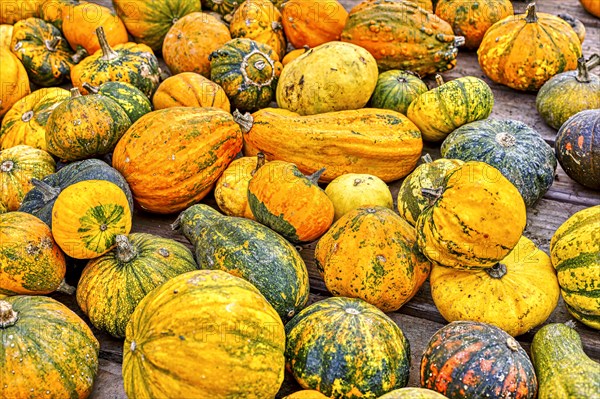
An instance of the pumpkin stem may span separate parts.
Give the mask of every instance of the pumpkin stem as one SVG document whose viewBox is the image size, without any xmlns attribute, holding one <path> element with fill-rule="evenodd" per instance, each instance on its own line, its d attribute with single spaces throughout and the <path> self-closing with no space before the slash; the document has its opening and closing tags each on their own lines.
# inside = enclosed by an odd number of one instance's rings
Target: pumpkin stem
<svg viewBox="0 0 600 399">
<path fill-rule="evenodd" d="M 75 287 L 74 287 L 70 285 L 63 279 L 60 284 L 56 291 L 59 292 L 69 295 L 74 295 L 76 291 Z"/>
<path fill-rule="evenodd" d="M 317 185 L 320 178 L 323 174 L 325 172 L 326 168 L 322 168 L 320 169 L 312 174 L 312 175 L 306 177 L 314 184 Z"/>
<path fill-rule="evenodd" d="M 60 187 L 54 187 L 43 181 L 39 180 L 33 177 L 31 180 L 32 185 L 39 190 L 42 194 L 42 198 L 45 203 L 51 202 L 53 200 L 57 198 L 61 191 Z"/>
<path fill-rule="evenodd" d="M 591 70 L 600 65 L 600 55 L 598 54 L 592 54 L 588 59 L 586 62 L 587 69 L 590 70 Z"/>
<path fill-rule="evenodd" d="M 18 318 L 18 313 L 14 311 L 10 302 L 4 300 L 0 300 L 0 328 L 5 328 L 9 327 L 13 325 L 17 322 Z"/>
<path fill-rule="evenodd" d="M 130 262 L 137 257 L 138 254 L 137 251 L 128 238 L 124 235 L 118 235 L 115 237 L 116 245 L 116 255 L 120 262 L 126 263 Z"/>
<path fill-rule="evenodd" d="M 71 57 L 72 61 L 76 64 L 78 64 L 81 60 L 85 58 L 89 55 L 86 49 L 82 47 L 79 47 L 75 53 Z"/>
<path fill-rule="evenodd" d="M 425 155 L 421 157 L 423 163 L 431 163 L 433 162 L 432 158 L 429 153 L 426 153 Z"/>
<path fill-rule="evenodd" d="M 437 74 L 435 76 L 436 83 L 438 87 L 444 84 L 445 83 L 443 77 L 441 75 Z"/>
<path fill-rule="evenodd" d="M 528 23 L 533 23 L 537 22 L 538 19 L 536 13 L 536 4 L 535 2 L 528 4 L 526 11 L 525 21 Z"/>
<path fill-rule="evenodd" d="M 429 188 L 422 188 L 421 190 L 421 194 L 432 203 L 433 203 L 439 199 L 443 193 L 443 189 L 444 188 L 440 187 L 435 189 Z"/>
<path fill-rule="evenodd" d="M 264 153 L 260 152 L 257 155 L 257 165 L 255 169 L 253 170 L 251 174 L 252 176 L 265 164 L 266 160 Z"/>
<path fill-rule="evenodd" d="M 584 57 L 580 57 L 577 62 L 577 73 L 576 80 L 581 83 L 589 83 L 591 80 L 589 75 L 589 71 Z"/>
<path fill-rule="evenodd" d="M 486 273 L 492 278 L 496 279 L 500 279 L 504 276 L 505 276 L 507 272 L 507 268 L 505 264 L 497 262 L 492 268 L 486 269 Z"/>
<path fill-rule="evenodd" d="M 7 160 L 3 162 L 2 163 L 0 166 L 0 171 L 7 173 L 11 171 L 12 170 L 14 166 L 14 162 L 11 160 Z"/>
<path fill-rule="evenodd" d="M 81 93 L 78 87 L 74 87 L 70 89 L 71 98 L 81 97 Z"/>
<path fill-rule="evenodd" d="M 101 59 L 105 61 L 110 61 L 118 58 L 118 53 L 113 50 L 110 46 L 106 37 L 103 27 L 98 27 L 96 30 L 96 34 L 103 54 Z"/>
<path fill-rule="evenodd" d="M 99 91 L 99 87 L 95 86 L 92 85 L 87 82 L 83 82 L 82 87 L 92 94 L 97 94 Z"/>
<path fill-rule="evenodd" d="M 48 51 L 53 52 L 57 51 L 56 48 L 56 47 L 59 43 L 61 39 L 60 37 L 56 37 L 56 36 L 51 39 L 53 40 L 45 40 L 44 43 Z"/>
<path fill-rule="evenodd" d="M 235 122 L 239 125 L 241 129 L 244 134 L 248 133 L 251 129 L 253 124 L 253 118 L 251 114 L 247 112 L 243 115 L 237 108 L 233 113 L 233 117 Z"/>
</svg>

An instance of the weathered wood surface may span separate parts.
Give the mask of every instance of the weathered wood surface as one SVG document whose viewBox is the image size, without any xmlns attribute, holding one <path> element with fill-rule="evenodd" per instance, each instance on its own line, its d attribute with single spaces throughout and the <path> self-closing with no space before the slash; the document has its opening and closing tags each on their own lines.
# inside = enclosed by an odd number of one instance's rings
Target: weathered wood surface
<svg viewBox="0 0 600 399">
<path fill-rule="evenodd" d="M 528 219 L 525 235 L 547 252 L 550 239 L 555 230 L 574 213 L 589 206 L 600 204 L 600 193 L 588 190 L 570 179 L 559 166 L 554 184 L 542 200 L 528 211 Z M 492 118 L 520 120 L 536 129 L 552 146 L 557 132 L 546 125 L 536 112 L 535 103 L 535 93 L 523 93 L 495 84 L 485 77 L 478 65 L 476 53 L 463 51 L 459 55 L 457 68 L 443 74 L 446 81 L 467 75 L 480 77 L 488 83 L 494 92 L 495 104 L 492 114 Z M 433 304 L 428 281 L 418 294 L 400 310 L 389 315 L 403 330 L 411 345 L 411 366 L 409 386 L 418 386 L 420 357 L 432 335 L 446 323 Z M 115 339 L 93 328 L 101 344 L 100 355 L 100 369 L 91 399 L 122 399 L 126 397 L 122 386 L 121 365 L 123 341 Z M 586 13 L 576 0 L 545 0 L 537 3 L 540 11 L 554 14 L 568 13 L 583 21 L 587 30 L 587 38 L 583 44 L 584 54 L 600 53 L 600 20 Z M 171 231 L 170 226 L 176 216 L 158 216 L 136 211 L 134 218 L 133 231 L 150 233 L 174 239 L 189 245 L 183 236 Z M 313 254 L 315 243 L 304 246 L 300 251 L 309 268 L 311 288 L 311 303 L 330 296 L 314 266 Z M 600 360 L 600 333 L 576 322 L 577 329 L 581 336 L 586 353 L 596 360 Z M 563 322 L 574 319 L 567 312 L 562 300 L 547 322 Z M 78 308 L 74 298 L 60 294 L 53 294 L 55 298 L 66 304 L 87 320 Z M 280 397 L 299 389 L 291 377 L 286 374 L 286 380 L 280 392 Z M 527 351 L 536 329 L 519 337 L 519 341 Z M 426 145 L 424 152 L 430 153 L 434 159 L 439 157 L 439 145 Z M 513 4 L 516 11 L 523 12 L 527 3 L 516 0 Z M 341 0 L 342 4 L 349 10 L 358 0 Z M 400 181 L 389 185 L 395 198 L 400 185 Z M 76 271 L 70 277 L 70 283 L 75 284 L 78 276 Z M 110 6 L 110 0 L 97 0 L 93 2 Z M 204 202 L 214 205 L 214 199 L 208 197 Z M 432 88 L 433 82 L 429 78 L 428 82 Z"/>
</svg>

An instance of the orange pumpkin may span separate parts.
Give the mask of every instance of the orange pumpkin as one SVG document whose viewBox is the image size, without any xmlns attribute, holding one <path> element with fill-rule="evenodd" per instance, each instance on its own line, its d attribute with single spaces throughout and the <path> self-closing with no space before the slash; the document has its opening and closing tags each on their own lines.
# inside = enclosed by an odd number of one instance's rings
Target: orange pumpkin
<svg viewBox="0 0 600 399">
<path fill-rule="evenodd" d="M 152 99 L 154 107 L 157 110 L 172 107 L 213 107 L 222 109 L 228 112 L 230 111 L 230 102 L 222 87 L 202 75 L 192 72 L 184 72 L 179 74 L 169 77 L 160 84 Z"/>
<path fill-rule="evenodd" d="M 591 14 L 599 18 L 600 18 L 600 1 L 598 0 L 580 0 L 580 2 L 584 9 Z"/>
<path fill-rule="evenodd" d="M 233 14 L 232 20 L 230 24 L 230 30 L 232 38 L 248 38 L 267 45 L 272 48 L 275 53 L 277 53 L 280 59 L 284 56 L 286 49 L 286 41 L 282 24 L 282 15 L 273 3 L 269 0 L 245 0 Z"/>
<path fill-rule="evenodd" d="M 293 50 L 289 52 L 283 57 L 282 61 L 281 61 L 283 66 L 285 66 L 289 63 L 297 58 L 301 55 L 305 53 L 309 50 L 310 50 L 310 47 L 305 45 L 303 48 Z"/>
<path fill-rule="evenodd" d="M 296 48 L 300 48 L 305 45 L 315 47 L 326 42 L 339 40 L 347 19 L 348 13 L 342 5 L 336 0 L 289 0 L 282 5 L 282 22 L 285 34 L 290 43 Z"/>
<path fill-rule="evenodd" d="M 40 5 L 47 0 L 0 0 L 0 24 L 13 24 L 20 20 L 32 17 L 38 17 Z"/>
<path fill-rule="evenodd" d="M 19 59 L 11 51 L 9 47 L 0 46 L 0 63 L 1 67 L 0 80 L 0 120 L 4 115 L 17 101 L 31 93 L 29 82 L 26 70 Z"/>
</svg>

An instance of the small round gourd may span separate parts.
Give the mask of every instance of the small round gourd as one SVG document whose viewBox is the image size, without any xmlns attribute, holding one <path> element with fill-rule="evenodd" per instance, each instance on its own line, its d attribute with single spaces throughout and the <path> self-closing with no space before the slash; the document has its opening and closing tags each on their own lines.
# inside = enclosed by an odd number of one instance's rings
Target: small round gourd
<svg viewBox="0 0 600 399">
<path fill-rule="evenodd" d="M 406 115 L 409 105 L 420 95 L 428 91 L 427 85 L 416 75 L 407 71 L 395 70 L 391 70 L 382 73 L 379 75 L 376 86 L 370 100 L 370 106 L 376 108 L 390 109 Z"/>
<path fill-rule="evenodd" d="M 165 79 L 159 86 L 152 99 L 154 107 L 157 110 L 172 107 L 214 107 L 222 109 L 229 113 L 231 106 L 228 98 L 222 87 L 199 74 L 191 72 L 184 72 Z"/>
<path fill-rule="evenodd" d="M 339 219 L 346 213 L 359 207 L 369 205 L 386 207 L 392 210 L 393 206 L 393 199 L 389 188 L 384 181 L 373 175 L 348 173 L 340 176 L 336 178 L 327 185 L 325 192 L 333 204 L 335 212 L 334 221 Z"/>
<path fill-rule="evenodd" d="M 242 217 L 255 220 L 248 202 L 248 185 L 255 171 L 265 163 L 264 154 L 260 153 L 258 157 L 242 157 L 235 160 L 230 164 L 216 182 L 214 192 L 215 200 L 219 208 L 224 213 L 229 216 Z"/>
<path fill-rule="evenodd" d="M 248 38 L 267 45 L 272 48 L 281 61 L 283 59 L 286 49 L 286 41 L 282 24 L 282 15 L 276 6 L 269 0 L 244 0 L 231 17 L 230 30 L 232 38 Z"/>
</svg>

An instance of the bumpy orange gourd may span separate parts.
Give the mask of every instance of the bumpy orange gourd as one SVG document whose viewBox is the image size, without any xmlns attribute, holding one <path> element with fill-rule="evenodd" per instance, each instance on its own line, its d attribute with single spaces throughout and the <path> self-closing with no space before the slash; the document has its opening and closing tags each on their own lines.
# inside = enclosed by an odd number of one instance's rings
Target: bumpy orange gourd
<svg viewBox="0 0 600 399">
<path fill-rule="evenodd" d="M 289 0 L 283 4 L 281 8 L 283 18 L 282 22 L 285 34 L 290 43 L 296 48 L 300 48 L 305 45 L 314 47 L 327 42 L 339 40 L 348 16 L 348 13 L 342 5 L 336 0 Z"/>
<path fill-rule="evenodd" d="M 160 84 L 152 99 L 155 110 L 178 106 L 191 107 L 215 107 L 230 112 L 230 103 L 228 98 L 222 87 L 203 76 L 197 73 L 191 72 L 183 72 L 168 78 Z"/>
<path fill-rule="evenodd" d="M 580 2 L 584 9 L 590 13 L 591 14 L 599 18 L 600 18 L 600 2 L 597 0 L 580 0 Z"/>
<path fill-rule="evenodd" d="M 0 118 L 20 99 L 31 93 L 29 82 L 26 70 L 20 61 L 11 51 L 9 47 L 0 46 L 0 63 L 2 70 L 0 74 Z"/>
<path fill-rule="evenodd" d="M 235 160 L 229 165 L 218 180 L 215 186 L 214 194 L 217 204 L 223 213 L 229 216 L 243 217 L 254 220 L 255 218 L 248 203 L 248 194 L 247 196 L 249 182 L 257 169 L 264 164 L 264 155 L 260 153 L 258 157 L 242 157 Z"/>
</svg>

